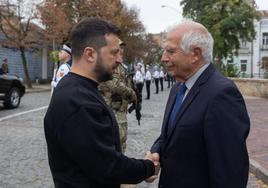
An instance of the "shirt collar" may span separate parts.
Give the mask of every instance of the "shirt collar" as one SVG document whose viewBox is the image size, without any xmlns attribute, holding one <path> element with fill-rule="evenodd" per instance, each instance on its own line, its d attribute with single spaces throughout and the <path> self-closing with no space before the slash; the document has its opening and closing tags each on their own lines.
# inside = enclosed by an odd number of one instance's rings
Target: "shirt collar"
<svg viewBox="0 0 268 188">
<path fill-rule="evenodd" d="M 185 83 L 186 86 L 188 91 L 192 88 L 195 83 L 200 76 L 205 70 L 209 65 L 209 63 L 208 63 L 204 65 L 197 71 L 197 72 L 188 79 Z"/>
</svg>

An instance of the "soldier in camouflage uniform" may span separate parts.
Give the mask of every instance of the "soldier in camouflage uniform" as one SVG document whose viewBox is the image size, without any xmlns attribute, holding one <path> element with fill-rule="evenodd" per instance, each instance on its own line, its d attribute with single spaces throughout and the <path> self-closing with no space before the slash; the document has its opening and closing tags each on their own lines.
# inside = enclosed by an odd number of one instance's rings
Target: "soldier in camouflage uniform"
<svg viewBox="0 0 268 188">
<path fill-rule="evenodd" d="M 137 101 L 136 95 L 134 91 L 130 86 L 130 82 L 126 71 L 123 66 L 124 65 L 120 65 L 117 69 L 113 76 L 113 79 L 109 81 L 102 83 L 98 86 L 99 91 L 101 92 L 107 104 L 112 108 L 114 112 L 119 126 L 120 138 L 121 146 L 123 154 L 124 153 L 126 148 L 127 132 L 128 127 L 127 118 L 127 113 L 128 105 L 132 103 L 136 105 Z M 122 48 L 122 52 L 123 54 L 123 50 Z"/>
</svg>

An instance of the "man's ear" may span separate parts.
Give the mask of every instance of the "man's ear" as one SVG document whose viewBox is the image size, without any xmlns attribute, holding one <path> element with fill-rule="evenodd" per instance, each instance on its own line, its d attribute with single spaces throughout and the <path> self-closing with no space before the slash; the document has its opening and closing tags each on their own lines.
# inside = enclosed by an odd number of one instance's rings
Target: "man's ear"
<svg viewBox="0 0 268 188">
<path fill-rule="evenodd" d="M 194 63 L 195 63 L 201 60 L 202 56 L 202 49 L 198 47 L 191 47 L 191 54 L 192 58 L 191 62 Z"/>
<path fill-rule="evenodd" d="M 91 63 L 92 61 L 92 63 L 96 61 L 97 57 L 97 53 L 95 49 L 91 47 L 87 47 L 84 49 L 83 56 L 86 61 Z"/>
</svg>

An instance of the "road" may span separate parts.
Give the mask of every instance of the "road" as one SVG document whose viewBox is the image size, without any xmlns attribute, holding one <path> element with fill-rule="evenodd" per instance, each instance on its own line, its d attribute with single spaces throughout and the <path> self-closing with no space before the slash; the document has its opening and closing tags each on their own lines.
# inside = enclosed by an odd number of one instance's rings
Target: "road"
<svg viewBox="0 0 268 188">
<path fill-rule="evenodd" d="M 22 97 L 20 106 L 16 109 L 8 110 L 4 109 L 3 105 L 4 104 L 0 103 L 0 119 L 4 117 L 14 115 L 19 113 L 26 112 L 31 110 L 35 110 L 37 109 L 48 105 L 48 102 L 50 98 L 50 92 L 42 92 L 38 93 L 27 93 Z"/>
<path fill-rule="evenodd" d="M 21 105 L 18 109 L 10 110 L 5 110 L 0 105 L 0 188 L 49 188 L 54 187 L 48 165 L 46 146 L 43 129 L 43 119 L 50 97 L 50 92 L 43 92 L 41 93 L 34 93 L 26 94 L 22 99 Z M 141 126 L 138 126 L 134 116 L 130 115 L 128 116 L 129 122 L 129 130 L 127 152 L 125 153 L 129 156 L 143 158 L 144 151 L 148 150 L 153 141 L 159 133 L 163 114 L 164 106 L 167 97 L 168 91 L 164 91 L 157 95 L 153 95 L 150 101 L 143 101 L 143 107 L 142 112 L 143 118 L 141 122 Z M 268 188 L 251 174 L 250 175 L 249 183 L 247 188 Z M 157 188 L 156 183 L 152 184 L 142 183 L 137 186 L 137 188 Z"/>
<path fill-rule="evenodd" d="M 34 188 L 39 187 L 48 188 L 53 186 L 47 160 L 47 156 L 46 147 L 43 129 L 43 119 L 46 109 L 40 110 L 36 110 L 42 107 L 47 106 L 49 102 L 50 94 L 49 92 L 44 92 L 40 93 L 31 93 L 27 94 L 22 98 L 21 105 L 18 109 L 10 110 L 5 110 L 1 107 L 0 112 L 0 188 Z M 2 120 L 1 119 L 11 115 L 11 118 Z M 22 115 L 17 115 L 24 112 L 29 112 Z"/>
</svg>

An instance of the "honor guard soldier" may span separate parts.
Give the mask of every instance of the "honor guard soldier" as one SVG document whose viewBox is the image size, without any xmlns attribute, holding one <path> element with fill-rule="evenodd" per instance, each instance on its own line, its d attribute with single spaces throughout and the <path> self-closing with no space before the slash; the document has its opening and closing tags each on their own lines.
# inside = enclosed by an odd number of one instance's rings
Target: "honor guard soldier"
<svg viewBox="0 0 268 188">
<path fill-rule="evenodd" d="M 52 92 L 62 78 L 71 70 L 72 60 L 72 53 L 71 48 L 67 45 L 65 43 L 59 53 L 59 60 L 61 64 L 59 68 L 57 69 L 55 75 L 54 73 L 53 79 L 51 83 L 52 88 Z"/>
</svg>

